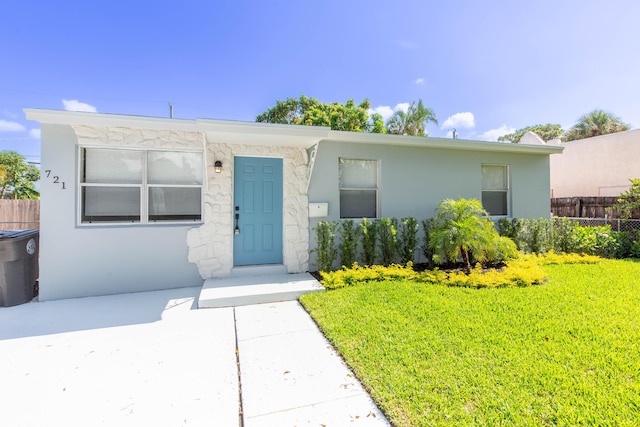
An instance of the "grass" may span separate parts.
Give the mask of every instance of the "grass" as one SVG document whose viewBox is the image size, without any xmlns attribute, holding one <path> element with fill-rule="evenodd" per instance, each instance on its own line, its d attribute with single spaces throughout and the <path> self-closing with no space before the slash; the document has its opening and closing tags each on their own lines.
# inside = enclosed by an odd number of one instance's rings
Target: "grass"
<svg viewBox="0 0 640 427">
<path fill-rule="evenodd" d="M 305 295 L 301 301 L 392 422 L 399 426 L 525 426 L 578 425 L 601 426 L 633 426 L 640 420 L 640 262 L 614 260 L 591 265 L 549 265 L 544 267 L 549 279 L 545 285 L 524 288 L 474 289 L 400 281 L 372 283 Z"/>
</svg>

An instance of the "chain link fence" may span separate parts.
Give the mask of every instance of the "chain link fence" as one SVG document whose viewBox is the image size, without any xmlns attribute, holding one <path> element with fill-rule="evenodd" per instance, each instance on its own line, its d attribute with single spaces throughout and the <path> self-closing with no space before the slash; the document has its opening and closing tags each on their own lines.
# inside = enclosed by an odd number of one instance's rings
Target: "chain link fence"
<svg viewBox="0 0 640 427">
<path fill-rule="evenodd" d="M 562 217 L 577 222 L 582 226 L 603 226 L 609 224 L 613 231 L 622 232 L 640 232 L 640 219 L 627 219 L 595 218 Z"/>
</svg>

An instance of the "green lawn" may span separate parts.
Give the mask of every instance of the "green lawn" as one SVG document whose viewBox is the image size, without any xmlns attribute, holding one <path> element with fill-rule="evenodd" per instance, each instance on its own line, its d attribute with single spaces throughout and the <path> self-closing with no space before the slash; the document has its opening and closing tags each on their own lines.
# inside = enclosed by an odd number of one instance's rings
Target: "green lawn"
<svg viewBox="0 0 640 427">
<path fill-rule="evenodd" d="M 593 265 L 560 265 L 544 266 L 549 278 L 545 285 L 524 288 L 472 289 L 398 281 L 375 283 L 304 295 L 302 302 L 392 422 L 399 426 L 498 426 L 544 426 L 548 425 L 637 426 L 640 422 L 640 262 L 612 260 Z"/>
</svg>

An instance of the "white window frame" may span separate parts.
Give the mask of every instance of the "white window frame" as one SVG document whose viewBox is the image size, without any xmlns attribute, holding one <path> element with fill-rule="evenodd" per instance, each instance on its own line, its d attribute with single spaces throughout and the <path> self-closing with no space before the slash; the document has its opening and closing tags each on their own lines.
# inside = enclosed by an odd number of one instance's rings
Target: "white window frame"
<svg viewBox="0 0 640 427">
<path fill-rule="evenodd" d="M 120 226 L 145 225 L 169 225 L 202 224 L 204 219 L 204 192 L 206 173 L 205 153 L 201 150 L 197 150 L 166 148 L 116 147 L 108 146 L 80 145 L 78 149 L 77 164 L 77 204 L 76 221 L 78 226 L 111 226 L 116 225 Z M 125 183 L 109 182 L 89 183 L 83 182 L 83 150 L 101 150 L 132 151 L 142 152 L 142 176 L 141 183 Z M 87 221 L 83 221 L 83 203 L 84 191 L 85 187 L 105 187 L 140 188 L 140 220 Z M 161 152 L 190 153 L 202 154 L 202 175 L 200 184 L 148 184 L 148 152 Z M 200 218 L 183 220 L 149 220 L 149 189 L 154 187 L 173 188 L 200 188 Z"/>
<path fill-rule="evenodd" d="M 505 200 L 506 206 L 506 214 L 493 214 L 489 211 L 489 216 L 493 218 L 503 218 L 510 217 L 511 213 L 511 191 L 510 166 L 505 164 L 495 164 L 483 163 L 481 165 L 481 202 L 484 198 L 485 191 L 490 192 L 502 192 L 506 194 Z M 499 167 L 505 169 L 506 184 L 506 188 L 497 190 L 498 189 L 484 189 L 484 178 L 482 172 L 483 167 Z M 483 205 L 484 208 L 484 202 Z"/>
<path fill-rule="evenodd" d="M 376 165 L 375 182 L 375 187 L 344 187 L 340 186 L 340 178 L 338 184 L 339 189 L 338 198 L 340 201 L 342 191 L 352 191 L 371 190 L 375 191 L 375 217 L 366 217 L 372 219 L 378 219 L 380 210 L 379 201 L 380 175 L 380 160 L 376 159 L 351 158 L 345 157 L 338 157 L 338 173 L 340 173 L 340 161 L 342 160 L 357 161 L 372 162 Z M 342 207 L 340 203 L 339 212 L 340 219 L 360 219 L 365 218 L 360 216 L 356 217 L 350 217 L 342 216 Z"/>
</svg>

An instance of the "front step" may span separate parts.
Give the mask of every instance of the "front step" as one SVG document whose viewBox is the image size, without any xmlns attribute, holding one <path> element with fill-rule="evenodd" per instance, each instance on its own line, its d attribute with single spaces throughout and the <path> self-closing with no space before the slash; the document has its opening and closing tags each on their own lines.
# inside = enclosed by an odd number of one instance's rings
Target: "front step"
<svg viewBox="0 0 640 427">
<path fill-rule="evenodd" d="M 277 275 L 288 274 L 287 268 L 282 264 L 274 264 L 272 265 L 254 265 L 234 267 L 231 271 L 230 276 L 231 278 L 240 277 L 260 276 L 273 275 Z"/>
<path fill-rule="evenodd" d="M 209 279 L 205 280 L 198 302 L 198 308 L 214 308 L 247 305 L 296 300 L 304 293 L 324 290 L 323 286 L 312 276 L 308 273 L 294 274 L 251 275 L 218 279 Z"/>
</svg>

